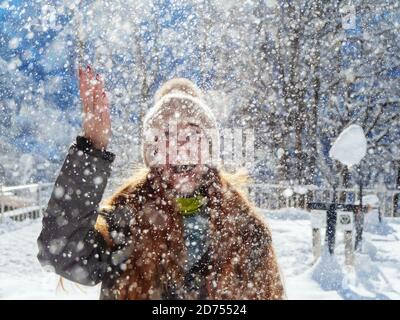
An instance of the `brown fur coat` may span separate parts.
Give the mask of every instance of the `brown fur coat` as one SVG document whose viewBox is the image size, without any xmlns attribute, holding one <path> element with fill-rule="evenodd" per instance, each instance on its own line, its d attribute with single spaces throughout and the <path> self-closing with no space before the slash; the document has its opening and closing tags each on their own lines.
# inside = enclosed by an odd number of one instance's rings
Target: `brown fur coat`
<svg viewBox="0 0 400 320">
<path fill-rule="evenodd" d="M 118 190 L 106 203 L 108 209 L 107 214 L 115 216 L 119 230 L 110 230 L 105 219 L 100 216 L 96 226 L 106 240 L 111 249 L 115 248 L 121 235 L 125 243 L 132 244 L 125 271 L 112 285 L 112 291 L 115 299 L 160 299 L 168 283 L 174 285 L 180 296 L 185 299 L 194 298 L 183 289 L 184 275 L 183 267 L 186 253 L 183 238 L 183 217 L 177 213 L 174 203 L 174 194 L 155 169 L 151 170 L 138 179 L 129 182 Z M 284 299 L 284 292 L 271 239 L 271 232 L 242 194 L 237 190 L 215 169 L 210 169 L 204 184 L 208 201 L 207 205 L 210 209 L 211 259 L 206 277 L 207 299 Z"/>
</svg>

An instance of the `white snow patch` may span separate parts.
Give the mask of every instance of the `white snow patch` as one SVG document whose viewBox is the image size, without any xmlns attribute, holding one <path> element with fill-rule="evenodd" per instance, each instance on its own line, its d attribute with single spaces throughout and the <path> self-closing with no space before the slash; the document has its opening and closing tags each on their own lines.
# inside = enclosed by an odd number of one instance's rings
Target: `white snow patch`
<svg viewBox="0 0 400 320">
<path fill-rule="evenodd" d="M 293 194 L 294 193 L 292 189 L 290 188 L 286 188 L 288 189 L 285 189 L 282 193 L 283 196 L 287 198 L 291 197 Z"/>
<path fill-rule="evenodd" d="M 367 150 L 367 141 L 363 129 L 359 125 L 353 124 L 348 127 L 338 136 L 330 150 L 329 155 L 333 159 L 335 159 L 346 165 L 350 167 L 359 163 L 366 154 Z"/>
</svg>

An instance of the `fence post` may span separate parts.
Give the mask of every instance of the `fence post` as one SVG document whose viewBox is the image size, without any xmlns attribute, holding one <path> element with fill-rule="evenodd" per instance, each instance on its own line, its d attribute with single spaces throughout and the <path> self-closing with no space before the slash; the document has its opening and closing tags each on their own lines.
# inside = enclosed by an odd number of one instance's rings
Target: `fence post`
<svg viewBox="0 0 400 320">
<path fill-rule="evenodd" d="M 306 197 L 304 205 L 304 209 L 307 209 L 307 203 L 314 201 L 315 195 L 314 197 L 315 190 L 307 190 L 306 195 Z"/>
<path fill-rule="evenodd" d="M 336 237 L 336 231 L 337 215 L 336 200 L 337 202 L 336 193 L 336 186 L 333 186 L 333 192 L 334 193 L 330 192 L 330 197 L 332 194 L 332 202 L 329 207 L 329 208 L 326 213 L 326 227 L 325 242 L 327 243 L 329 252 L 332 256 L 334 254 Z"/>
<path fill-rule="evenodd" d="M 360 181 L 359 190 L 359 209 L 355 211 L 354 217 L 356 234 L 355 235 L 355 250 L 357 251 L 361 251 L 364 222 L 364 214 L 362 208 L 363 204 L 362 200 L 363 196 L 363 187 L 361 182 Z"/>
<path fill-rule="evenodd" d="M 3 223 L 3 218 L 5 206 L 2 198 L 0 201 L 0 224 Z M 3 193 L 3 185 L 1 185 L 0 188 L 0 194 L 2 197 Z"/>
<path fill-rule="evenodd" d="M 41 187 L 42 187 L 40 183 L 38 183 L 37 186 L 37 204 L 39 207 L 39 215 L 43 214 L 42 213 L 42 209 L 41 196 Z"/>
<path fill-rule="evenodd" d="M 352 231 L 346 230 L 344 232 L 345 254 L 345 264 L 348 265 L 352 265 L 353 263 L 353 252 L 352 235 Z"/>
<path fill-rule="evenodd" d="M 382 197 L 383 201 L 382 199 L 383 209 L 383 216 L 387 217 L 390 216 L 387 208 L 388 207 L 387 204 L 387 192 L 386 190 L 382 193 Z"/>
<path fill-rule="evenodd" d="M 316 226 L 312 226 L 312 248 L 314 260 L 314 263 L 321 255 L 321 251 L 322 247 L 321 242 L 321 230 L 320 228 Z M 307 206 L 307 211 L 311 213 L 311 209 Z M 306 200 L 309 201 L 311 197 L 310 198 Z"/>
<path fill-rule="evenodd" d="M 395 191 L 399 191 L 400 190 L 395 190 L 392 197 L 392 217 L 396 217 L 399 216 L 398 211 L 397 213 L 397 208 L 399 204 L 399 194 Z"/>
<path fill-rule="evenodd" d="M 321 235 L 320 228 L 313 228 L 312 231 L 312 241 L 313 251 L 314 261 L 316 261 L 321 255 Z"/>
</svg>

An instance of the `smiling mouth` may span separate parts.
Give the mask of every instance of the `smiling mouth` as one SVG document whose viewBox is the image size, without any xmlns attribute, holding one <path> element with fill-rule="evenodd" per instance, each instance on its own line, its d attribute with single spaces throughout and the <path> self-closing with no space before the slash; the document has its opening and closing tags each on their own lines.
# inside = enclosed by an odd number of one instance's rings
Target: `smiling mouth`
<svg viewBox="0 0 400 320">
<path fill-rule="evenodd" d="M 192 171 L 196 166 L 197 165 L 180 165 L 176 166 L 172 166 L 172 169 L 173 173 L 177 174 L 182 173 L 188 173 Z"/>
</svg>

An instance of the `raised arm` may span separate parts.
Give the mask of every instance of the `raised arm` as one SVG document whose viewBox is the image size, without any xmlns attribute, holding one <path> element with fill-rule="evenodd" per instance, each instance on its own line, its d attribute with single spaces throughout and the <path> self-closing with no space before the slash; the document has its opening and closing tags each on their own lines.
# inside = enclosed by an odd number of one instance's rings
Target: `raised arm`
<svg viewBox="0 0 400 320">
<path fill-rule="evenodd" d="M 85 70 L 79 69 L 80 91 L 84 114 L 83 135 L 77 137 L 77 142 L 70 147 L 59 175 L 56 180 L 52 194 L 44 214 L 42 231 L 38 239 L 39 252 L 37 257 L 43 266 L 51 266 L 57 274 L 70 280 L 86 285 L 94 285 L 103 280 L 107 273 L 112 271 L 110 260 L 110 251 L 104 239 L 94 228 L 99 212 L 99 205 L 111 171 L 111 166 L 115 155 L 105 150 L 111 134 L 110 117 L 107 97 L 103 88 L 103 83 L 99 76 L 94 74 L 92 70 L 89 68 Z"/>
</svg>

